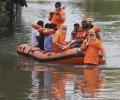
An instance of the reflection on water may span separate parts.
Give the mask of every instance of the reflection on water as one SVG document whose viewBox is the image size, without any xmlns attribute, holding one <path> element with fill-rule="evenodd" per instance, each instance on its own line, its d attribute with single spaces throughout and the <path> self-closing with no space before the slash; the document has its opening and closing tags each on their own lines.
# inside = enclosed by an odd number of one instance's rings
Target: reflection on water
<svg viewBox="0 0 120 100">
<path fill-rule="evenodd" d="M 58 65 L 54 65 L 54 68 L 53 65 L 38 64 L 28 63 L 30 60 L 32 63 L 31 59 L 26 58 L 23 57 L 24 60 L 20 60 L 20 62 L 23 66 L 22 65 L 21 70 L 26 71 L 30 71 L 31 81 L 32 87 L 28 90 L 32 91 L 28 94 L 28 98 L 34 100 L 42 99 L 61 100 L 80 100 L 86 98 L 99 98 L 101 90 L 104 88 L 103 83 L 104 85 L 105 77 L 105 70 L 101 69 L 97 66 L 74 66 L 68 65 L 70 66 Z"/>
<path fill-rule="evenodd" d="M 30 81 L 31 87 L 27 88 L 27 97 L 28 99 L 33 100 L 45 99 L 54 100 L 98 100 L 119 100 L 120 92 L 120 87 L 119 89 L 120 82 L 119 77 L 120 79 L 119 71 L 120 73 L 120 69 L 115 69 L 113 68 L 109 69 L 105 67 L 101 66 L 83 66 L 63 65 L 45 64 L 41 64 L 38 62 L 26 57 L 21 57 L 20 61 L 19 59 L 20 66 L 21 64 L 20 68 L 22 71 L 29 72 L 29 76 L 31 77 L 31 81 L 28 77 L 27 80 Z M 116 98 L 115 96 L 116 94 Z"/>
</svg>

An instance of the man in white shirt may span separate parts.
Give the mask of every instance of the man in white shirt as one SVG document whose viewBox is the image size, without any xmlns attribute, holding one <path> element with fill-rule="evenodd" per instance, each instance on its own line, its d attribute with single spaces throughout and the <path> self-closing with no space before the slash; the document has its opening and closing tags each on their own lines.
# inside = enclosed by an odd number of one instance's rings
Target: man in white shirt
<svg viewBox="0 0 120 100">
<path fill-rule="evenodd" d="M 40 33 L 36 30 L 38 29 L 33 29 L 32 34 L 32 43 L 34 46 L 38 46 L 39 45 L 39 41 Z"/>
<path fill-rule="evenodd" d="M 43 33 L 38 32 L 38 30 L 39 28 L 44 26 L 44 22 L 40 20 L 36 23 L 38 24 L 33 25 L 32 38 L 32 43 L 34 46 L 39 47 L 42 49 L 43 49 L 44 43 L 44 36 L 42 35 Z"/>
</svg>

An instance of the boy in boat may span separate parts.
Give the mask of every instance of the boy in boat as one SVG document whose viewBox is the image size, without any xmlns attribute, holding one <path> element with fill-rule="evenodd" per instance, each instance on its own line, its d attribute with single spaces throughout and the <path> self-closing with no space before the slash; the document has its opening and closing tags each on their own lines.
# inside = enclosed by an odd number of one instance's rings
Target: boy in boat
<svg viewBox="0 0 120 100">
<path fill-rule="evenodd" d="M 43 31 L 39 32 L 39 28 L 43 28 L 44 26 L 44 22 L 41 20 L 40 19 L 37 23 L 33 23 L 32 25 L 33 29 L 32 34 L 32 45 L 38 47 L 42 50 L 44 50 L 44 36 L 42 32 Z"/>
<path fill-rule="evenodd" d="M 44 51 L 47 52 L 52 52 L 53 51 L 52 44 L 53 35 L 56 31 L 57 29 L 56 28 L 56 24 L 50 23 L 52 24 L 46 23 L 45 28 L 43 32 L 44 36 L 45 34 L 44 41 Z"/>
<path fill-rule="evenodd" d="M 55 10 L 54 11 L 49 13 L 49 18 L 48 18 L 50 22 L 57 25 L 57 29 L 59 29 L 61 26 L 62 25 L 65 23 L 66 19 L 66 15 L 64 10 L 61 6 L 61 2 L 56 2 L 55 5 Z"/>
</svg>

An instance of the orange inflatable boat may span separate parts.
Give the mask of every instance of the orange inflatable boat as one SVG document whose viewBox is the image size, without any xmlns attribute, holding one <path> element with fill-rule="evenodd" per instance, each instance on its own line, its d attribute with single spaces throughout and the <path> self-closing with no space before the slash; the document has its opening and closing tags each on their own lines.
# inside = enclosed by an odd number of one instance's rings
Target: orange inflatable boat
<svg viewBox="0 0 120 100">
<path fill-rule="evenodd" d="M 65 50 L 58 53 L 50 52 L 52 53 L 45 53 L 42 51 L 37 47 L 35 47 L 29 44 L 23 44 L 19 46 L 18 46 L 17 50 L 18 54 L 21 54 L 27 56 L 32 57 L 37 60 L 41 62 L 43 62 L 55 64 L 67 64 L 82 65 L 83 63 L 84 53 L 79 49 L 81 48 L 74 48 Z M 105 64 L 105 60 L 102 59 L 102 57 L 99 57 L 99 64 Z"/>
</svg>

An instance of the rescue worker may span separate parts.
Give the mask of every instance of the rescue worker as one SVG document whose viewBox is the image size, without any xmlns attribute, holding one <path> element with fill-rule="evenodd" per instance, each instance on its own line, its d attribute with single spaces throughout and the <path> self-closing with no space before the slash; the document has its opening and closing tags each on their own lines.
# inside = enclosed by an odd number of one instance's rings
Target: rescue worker
<svg viewBox="0 0 120 100">
<path fill-rule="evenodd" d="M 80 31 L 80 27 L 79 23 L 75 23 L 74 26 L 74 28 L 72 32 L 71 33 L 71 40 L 72 40 L 76 39 L 79 31 Z"/>
<path fill-rule="evenodd" d="M 62 50 L 63 46 L 66 44 L 65 40 L 66 36 L 67 28 L 66 26 L 62 26 L 59 30 L 57 30 L 53 37 L 53 42 L 52 40 L 53 46 L 53 51 L 56 52 L 60 52 L 58 51 Z"/>
<path fill-rule="evenodd" d="M 93 28 L 95 31 L 96 37 L 100 40 L 101 40 L 100 33 L 101 30 L 98 26 L 94 25 L 93 24 L 93 19 L 91 18 L 86 18 L 82 21 L 81 25 L 82 24 L 80 27 L 78 32 L 77 33 L 76 39 L 75 37 L 73 40 L 71 40 L 69 44 L 63 47 L 63 49 L 65 49 L 79 47 L 81 46 L 83 42 L 86 38 L 89 33 L 88 31 Z"/>
<path fill-rule="evenodd" d="M 84 60 L 84 64 L 93 65 L 98 65 L 99 63 L 99 51 L 103 56 L 104 61 L 106 57 L 105 51 L 100 40 L 97 38 L 96 37 L 95 31 L 94 28 L 91 29 L 87 32 L 89 32 L 87 37 L 84 41 L 81 47 L 80 47 L 82 51 L 86 52 L 85 53 Z"/>
<path fill-rule="evenodd" d="M 88 33 L 88 31 L 91 27 L 92 28 L 92 26 L 90 27 L 88 27 L 88 25 L 86 21 L 84 19 L 81 24 L 83 24 L 79 27 L 79 31 L 76 33 L 76 37 L 73 37 L 75 38 L 71 40 L 70 43 L 63 47 L 63 50 L 70 48 L 80 47 L 83 42 L 83 40 L 87 37 Z M 77 26 L 78 26 L 78 25 L 77 24 Z M 73 33 L 72 32 L 72 34 L 73 34 Z M 74 32 L 74 34 L 75 34 L 75 33 Z"/>
<path fill-rule="evenodd" d="M 56 2 L 55 5 L 55 10 L 54 11 L 49 13 L 49 18 L 48 18 L 50 22 L 57 25 L 57 29 L 59 29 L 61 26 L 62 25 L 65 23 L 66 19 L 66 15 L 64 10 L 61 6 L 61 2 Z"/>
<path fill-rule="evenodd" d="M 70 48 L 80 47 L 82 43 L 82 34 L 83 34 L 81 26 L 80 27 L 79 23 L 75 23 L 74 25 L 74 29 L 71 33 L 71 40 L 69 46 L 71 44 Z"/>
<path fill-rule="evenodd" d="M 93 19 L 91 18 L 85 18 L 85 22 L 86 21 L 88 25 L 92 25 L 95 31 L 96 37 L 100 40 L 101 40 L 100 31 L 101 33 L 101 28 L 98 26 L 93 24 Z"/>
</svg>

